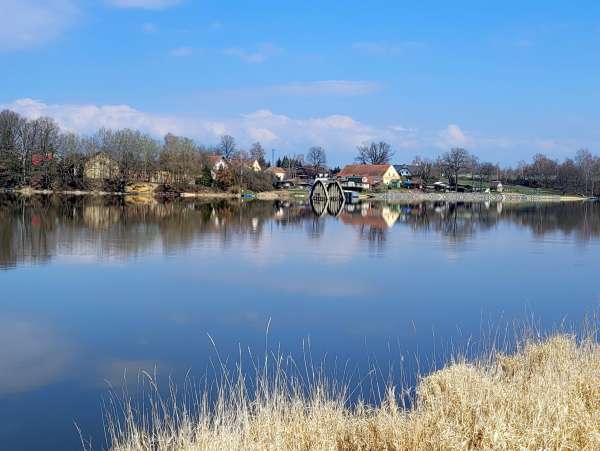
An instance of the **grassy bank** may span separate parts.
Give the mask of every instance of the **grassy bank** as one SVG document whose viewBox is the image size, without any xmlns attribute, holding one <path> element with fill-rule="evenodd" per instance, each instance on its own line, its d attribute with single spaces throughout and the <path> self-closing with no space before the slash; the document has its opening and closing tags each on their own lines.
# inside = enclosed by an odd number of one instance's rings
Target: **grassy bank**
<svg viewBox="0 0 600 451">
<path fill-rule="evenodd" d="M 386 400 L 379 406 L 361 405 L 350 407 L 345 404 L 346 389 L 334 390 L 325 382 L 315 384 L 306 394 L 282 371 L 277 371 L 274 378 L 259 383 L 255 393 L 248 395 L 245 383 L 226 384 L 216 405 L 209 409 L 205 398 L 199 405 L 199 412 L 194 414 L 178 406 L 166 407 L 158 402 L 155 414 L 160 411 L 163 420 L 141 421 L 131 409 L 127 410 L 127 421 L 112 424 L 109 431 L 113 441 L 112 451 L 173 450 L 336 450 L 340 451 L 462 449 L 600 449 L 600 346 L 593 340 L 578 342 L 570 335 L 558 335 L 545 340 L 525 342 L 512 356 L 496 352 L 483 360 L 474 362 L 456 361 L 420 380 L 410 408 L 403 408 L 397 391 L 389 386 Z"/>
</svg>

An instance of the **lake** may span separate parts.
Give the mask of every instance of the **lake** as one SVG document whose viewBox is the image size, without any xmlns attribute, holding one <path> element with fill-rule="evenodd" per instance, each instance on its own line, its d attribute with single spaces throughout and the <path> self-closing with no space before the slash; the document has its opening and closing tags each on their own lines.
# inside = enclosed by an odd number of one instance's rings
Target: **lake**
<svg viewBox="0 0 600 451">
<path fill-rule="evenodd" d="M 92 436 L 98 450 L 104 443 L 101 407 L 109 388 L 135 387 L 140 370 L 155 372 L 164 383 L 213 374 L 216 356 L 233 363 L 249 349 L 258 356 L 267 348 L 310 358 L 332 371 L 341 367 L 358 379 L 375 365 L 386 377 L 390 368 L 406 368 L 410 378 L 419 363 L 421 371 L 441 363 L 454 351 L 479 349 L 495 337 L 510 337 L 514 328 L 528 321 L 544 332 L 566 322 L 579 325 L 586 315 L 595 313 L 600 299 L 600 203 L 484 203 L 468 204 L 434 203 L 392 204 L 365 202 L 347 206 L 336 216 L 317 217 L 305 202 L 237 202 L 194 200 L 130 202 L 120 198 L 0 196 L 0 440 L 2 450 L 81 450 L 76 423 L 86 438 Z"/>
</svg>

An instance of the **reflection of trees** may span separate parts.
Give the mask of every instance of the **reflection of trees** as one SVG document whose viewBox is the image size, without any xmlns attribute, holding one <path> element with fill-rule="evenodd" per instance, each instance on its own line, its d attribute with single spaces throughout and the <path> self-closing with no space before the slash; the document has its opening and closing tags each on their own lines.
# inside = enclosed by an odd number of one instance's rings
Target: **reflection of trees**
<svg viewBox="0 0 600 451">
<path fill-rule="evenodd" d="M 3 219 L 0 223 L 0 267 L 11 268 L 22 262 L 38 262 L 46 260 L 60 252 L 69 254 L 94 255 L 101 258 L 122 257 L 141 254 L 152 248 L 158 247 L 169 253 L 188 247 L 195 241 L 208 237 L 212 240 L 216 236 L 221 244 L 228 245 L 233 239 L 259 241 L 266 222 L 272 218 L 275 212 L 273 203 L 254 202 L 247 204 L 225 202 L 187 201 L 136 203 L 125 202 L 122 198 L 104 197 L 100 198 L 84 197 L 31 197 L 1 196 L 0 201 L 0 214 Z"/>
<path fill-rule="evenodd" d="M 265 231 L 272 227 L 300 231 L 315 239 L 323 237 L 327 222 L 335 218 L 317 219 L 307 204 L 290 202 L 240 202 L 193 200 L 136 203 L 110 197 L 22 197 L 2 195 L 0 201 L 0 268 L 11 268 L 23 262 L 41 263 L 58 254 L 96 256 L 100 258 L 118 258 L 140 255 L 153 249 L 159 249 L 166 253 L 173 253 L 186 248 L 201 240 L 207 240 L 226 246 L 245 241 L 259 245 Z M 381 249 L 385 246 L 390 227 L 409 227 L 416 231 L 435 232 L 453 243 L 471 239 L 478 233 L 491 229 L 501 222 L 507 222 L 531 229 L 536 237 L 559 231 L 583 241 L 600 236 L 600 205 L 591 203 L 504 204 L 492 203 L 433 203 L 389 204 L 373 202 L 346 206 L 338 218 L 342 223 L 356 229 L 360 238 Z"/>
</svg>

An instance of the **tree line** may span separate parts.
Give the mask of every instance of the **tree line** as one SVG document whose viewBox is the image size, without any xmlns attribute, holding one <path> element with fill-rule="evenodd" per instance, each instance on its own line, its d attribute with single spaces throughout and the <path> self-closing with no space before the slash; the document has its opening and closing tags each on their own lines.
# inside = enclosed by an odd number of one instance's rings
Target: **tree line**
<svg viewBox="0 0 600 451">
<path fill-rule="evenodd" d="M 487 161 L 482 161 L 474 154 L 463 148 L 453 148 L 434 159 L 417 157 L 412 160 L 412 169 L 425 185 L 441 179 L 446 179 L 451 187 L 457 189 L 462 175 L 474 185 L 484 182 L 489 183 L 494 179 L 508 185 L 517 185 L 533 188 L 553 190 L 566 194 L 579 194 L 589 196 L 596 196 L 600 194 L 600 156 L 592 154 L 588 149 L 580 149 L 571 157 L 565 158 L 562 162 L 540 153 L 534 155 L 531 162 L 521 161 L 515 166 L 502 167 L 498 164 Z M 372 142 L 357 147 L 357 162 L 363 164 L 390 164 L 394 155 L 391 145 L 385 142 Z"/>
<path fill-rule="evenodd" d="M 161 142 L 142 132 L 130 129 L 112 130 L 103 128 L 90 135 L 82 135 L 62 130 L 52 118 L 27 119 L 10 110 L 0 111 L 0 189 L 28 186 L 39 189 L 70 190 L 103 189 L 109 191 L 122 191 L 128 182 L 157 180 L 165 190 L 236 189 L 267 190 L 273 187 L 273 177 L 268 171 L 253 171 L 246 162 L 256 160 L 264 170 L 269 166 L 263 146 L 257 141 L 247 150 L 240 148 L 233 136 L 223 135 L 217 145 L 209 146 L 197 143 L 190 138 L 167 134 Z M 503 167 L 488 161 L 481 161 L 477 156 L 462 148 L 454 148 L 434 159 L 414 157 L 412 168 L 425 184 L 445 178 L 451 186 L 458 188 L 461 176 L 470 177 L 474 184 L 498 180 L 505 184 L 555 190 L 562 193 L 600 195 L 600 158 L 586 149 L 579 149 L 572 158 L 567 158 L 560 162 L 542 154 L 536 154 L 530 162 L 520 162 L 516 167 Z M 277 166 L 283 167 L 291 178 L 303 173 L 302 169 L 311 168 L 313 173 L 324 171 L 327 166 L 326 150 L 314 145 L 305 154 L 294 154 L 278 159 Z M 358 145 L 356 161 L 365 164 L 387 164 L 392 162 L 394 155 L 391 144 L 381 141 Z M 84 168 L 89 159 L 98 154 L 105 154 L 115 163 L 117 171 L 99 182 L 86 179 Z M 215 155 L 221 155 L 228 163 L 226 168 L 216 171 L 212 170 L 211 159 Z M 339 168 L 331 170 L 334 174 Z"/>
<path fill-rule="evenodd" d="M 53 119 L 45 117 L 28 119 L 10 110 L 0 111 L 0 188 L 11 188 L 29 186 L 38 189 L 71 190 L 102 189 L 109 191 L 122 191 L 128 182 L 159 180 L 165 189 L 182 190 L 209 188 L 225 190 L 239 188 L 253 189 L 258 191 L 272 188 L 271 174 L 263 171 L 257 172 L 249 168 L 248 161 L 258 161 L 263 169 L 270 166 L 265 157 L 265 150 L 259 142 L 254 143 L 248 150 L 240 149 L 232 135 L 221 136 L 220 143 L 212 147 L 198 144 L 189 138 L 167 134 L 161 142 L 140 131 L 128 129 L 114 130 L 103 128 L 90 135 L 84 135 L 62 130 Z M 115 170 L 100 181 L 89 180 L 85 175 L 85 165 L 93 156 L 104 154 L 115 164 Z M 227 167 L 214 172 L 210 159 L 213 155 L 221 156 L 228 162 Z"/>
</svg>

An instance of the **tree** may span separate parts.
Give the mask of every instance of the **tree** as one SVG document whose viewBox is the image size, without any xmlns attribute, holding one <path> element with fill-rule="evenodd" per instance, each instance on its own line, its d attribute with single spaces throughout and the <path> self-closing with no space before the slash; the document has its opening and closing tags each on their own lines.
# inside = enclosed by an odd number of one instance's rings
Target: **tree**
<svg viewBox="0 0 600 451">
<path fill-rule="evenodd" d="M 254 143 L 253 143 L 250 149 L 250 155 L 251 159 L 256 160 L 258 161 L 262 168 L 264 168 L 267 166 L 267 162 L 265 156 L 266 155 L 265 151 L 260 142 L 256 142 Z"/>
<path fill-rule="evenodd" d="M 358 156 L 356 157 L 356 161 L 362 164 L 388 164 L 394 154 L 389 143 L 381 141 L 380 143 L 372 142 L 369 144 L 366 143 L 357 147 L 358 152 Z"/>
<path fill-rule="evenodd" d="M 232 160 L 236 153 L 236 145 L 235 138 L 230 135 L 223 135 L 221 138 L 220 143 L 218 148 L 221 155 L 227 160 Z"/>
<path fill-rule="evenodd" d="M 538 181 L 545 187 L 550 187 L 551 183 L 551 180 L 557 176 L 558 168 L 558 163 L 550 158 L 543 154 L 536 154 L 531 168 L 533 173 L 534 178 Z"/>
<path fill-rule="evenodd" d="M 583 192 L 586 194 L 590 193 L 589 188 L 591 187 L 592 175 L 595 163 L 593 155 L 586 149 L 581 149 L 577 151 L 575 158 L 575 163 L 578 169 L 581 174 L 581 178 L 583 182 Z M 593 194 L 593 187 L 592 192 Z"/>
<path fill-rule="evenodd" d="M 417 167 L 415 175 L 421 178 L 422 182 L 426 185 L 434 179 L 434 162 L 429 159 L 417 156 L 414 159 L 412 164 Z"/>
<path fill-rule="evenodd" d="M 469 166 L 471 159 L 468 151 L 462 148 L 453 148 L 441 156 L 441 165 L 448 177 L 450 186 L 454 185 L 456 192 L 458 189 L 458 177 L 460 172 Z"/>
<path fill-rule="evenodd" d="M 201 173 L 202 168 L 201 157 L 194 142 L 188 138 L 176 136 L 172 134 L 167 134 L 164 139 L 163 147 L 159 158 L 160 168 L 172 174 L 173 182 L 181 184 L 191 184 Z"/>
<path fill-rule="evenodd" d="M 306 159 L 308 163 L 312 166 L 318 171 L 323 168 L 326 163 L 326 152 L 322 147 L 318 146 L 314 146 L 309 149 Z"/>
<path fill-rule="evenodd" d="M 203 166 L 200 177 L 198 181 L 199 184 L 206 187 L 210 187 L 213 185 L 213 181 L 211 169 L 206 165 Z"/>
<path fill-rule="evenodd" d="M 5 110 L 0 113 L 0 187 L 13 187 L 17 185 L 19 181 L 19 175 L 21 172 L 20 161 L 18 149 L 18 128 L 22 118 L 17 113 L 7 110 Z"/>
</svg>

